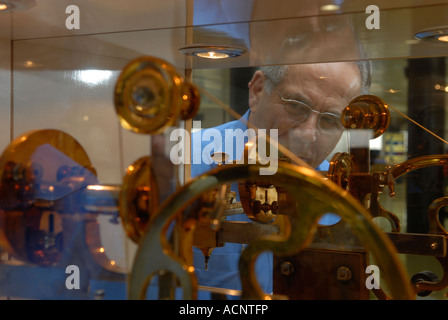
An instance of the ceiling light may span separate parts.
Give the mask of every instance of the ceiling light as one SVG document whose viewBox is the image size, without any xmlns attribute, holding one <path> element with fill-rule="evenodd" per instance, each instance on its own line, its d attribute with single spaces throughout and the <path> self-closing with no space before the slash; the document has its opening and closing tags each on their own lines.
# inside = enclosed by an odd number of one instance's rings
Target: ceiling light
<svg viewBox="0 0 448 320">
<path fill-rule="evenodd" d="M 179 51 L 184 54 L 191 56 L 195 56 L 203 58 L 212 59 L 222 59 L 236 57 L 240 56 L 246 52 L 245 48 L 225 46 L 203 45 L 192 45 L 180 48 Z"/>
<path fill-rule="evenodd" d="M 439 41 L 446 42 L 448 42 L 448 35 L 442 35 L 444 36 L 440 36 L 436 39 Z"/>
<path fill-rule="evenodd" d="M 20 11 L 23 10 L 33 7 L 35 4 L 35 0 L 0 0 L 0 12 Z"/>
<path fill-rule="evenodd" d="M 216 59 L 228 58 L 231 56 L 227 53 L 211 51 L 206 51 L 208 52 L 200 52 L 196 53 L 196 56 L 203 58 Z"/>
<path fill-rule="evenodd" d="M 443 26 L 435 28 L 427 29 L 426 29 L 415 34 L 415 38 L 416 38 L 420 40 L 424 40 L 436 42 L 440 43 L 441 42 L 448 42 L 448 26 Z"/>
<path fill-rule="evenodd" d="M 336 11 L 340 10 L 340 6 L 335 4 L 325 4 L 327 5 L 322 5 L 320 8 L 321 11 L 330 12 Z"/>
</svg>

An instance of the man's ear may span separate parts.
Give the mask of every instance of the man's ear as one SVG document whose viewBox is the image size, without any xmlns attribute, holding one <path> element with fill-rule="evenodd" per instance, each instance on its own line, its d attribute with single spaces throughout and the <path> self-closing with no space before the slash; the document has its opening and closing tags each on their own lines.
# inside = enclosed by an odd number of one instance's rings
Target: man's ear
<svg viewBox="0 0 448 320">
<path fill-rule="evenodd" d="M 249 106 L 251 110 L 251 112 L 256 112 L 256 110 L 262 95 L 264 92 L 265 77 L 263 73 L 259 70 L 257 70 L 254 74 L 251 80 L 248 85 L 249 89 Z"/>
</svg>

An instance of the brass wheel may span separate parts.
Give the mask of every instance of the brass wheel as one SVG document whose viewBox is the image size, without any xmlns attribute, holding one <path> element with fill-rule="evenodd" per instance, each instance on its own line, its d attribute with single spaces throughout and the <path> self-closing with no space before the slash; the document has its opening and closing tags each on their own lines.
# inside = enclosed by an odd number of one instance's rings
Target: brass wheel
<svg viewBox="0 0 448 320">
<path fill-rule="evenodd" d="M 373 95 L 361 95 L 352 100 L 346 108 L 342 111 L 341 119 L 343 126 L 347 129 L 373 129 L 373 138 L 376 138 L 382 135 L 388 128 L 390 120 L 389 106 L 380 98 Z"/>
<path fill-rule="evenodd" d="M 317 222 L 320 216 L 327 212 L 333 212 L 341 216 L 351 227 L 375 258 L 385 280 L 389 286 L 392 299 L 410 299 L 414 297 L 405 271 L 397 257 L 393 244 L 371 221 L 366 209 L 346 191 L 342 191 L 338 186 L 324 179 L 316 172 L 307 168 L 280 162 L 276 174 L 269 176 L 259 176 L 260 165 L 231 165 L 221 166 L 195 179 L 182 187 L 163 203 L 155 216 L 150 222 L 138 248 L 130 278 L 128 291 L 130 299 L 144 299 L 150 282 L 154 275 L 169 273 L 174 275 L 183 291 L 183 299 L 193 299 L 197 297 L 197 282 L 193 267 L 175 254 L 168 242 L 166 234 L 170 223 L 204 192 L 223 184 L 242 181 L 260 180 L 269 181 L 275 185 L 280 185 L 295 197 L 291 205 L 294 209 L 291 217 L 295 222 L 288 238 L 271 237 L 255 240 L 242 252 L 240 259 L 240 273 L 242 284 L 242 299 L 264 299 L 269 298 L 261 289 L 255 277 L 254 262 L 261 252 L 269 250 L 277 254 L 289 255 L 297 253 L 306 247 L 317 227 Z"/>
<path fill-rule="evenodd" d="M 125 175 L 119 197 L 119 210 L 123 225 L 128 237 L 136 243 L 139 242 L 152 215 L 155 213 L 158 206 L 158 199 L 157 184 L 155 180 L 155 175 L 151 163 L 150 157 L 146 156 L 139 159 L 129 166 Z"/>
<path fill-rule="evenodd" d="M 200 98 L 197 89 L 191 84 L 186 82 L 175 69 L 172 65 L 161 59 L 150 57 L 141 57 L 131 61 L 124 68 L 118 79 L 115 87 L 114 100 L 116 111 L 120 120 L 121 125 L 127 129 L 139 133 L 155 134 L 163 132 L 165 128 L 174 125 L 179 118 L 185 120 L 193 117 L 198 111 Z"/>
<path fill-rule="evenodd" d="M 349 177 L 353 172 L 353 161 L 349 153 L 342 152 L 344 153 L 336 153 L 332 158 L 330 162 L 330 166 L 327 175 L 328 179 L 332 181 L 345 190 L 348 190 L 349 184 Z"/>
</svg>

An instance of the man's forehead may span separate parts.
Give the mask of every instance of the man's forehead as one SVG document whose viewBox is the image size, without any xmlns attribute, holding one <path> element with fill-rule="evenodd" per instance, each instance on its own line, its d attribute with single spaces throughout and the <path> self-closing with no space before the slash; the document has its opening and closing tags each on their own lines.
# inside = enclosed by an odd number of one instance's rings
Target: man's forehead
<svg viewBox="0 0 448 320">
<path fill-rule="evenodd" d="M 362 82 L 360 70 L 356 62 L 330 62 L 328 63 L 306 64 L 290 65 L 286 70 L 284 80 L 278 85 L 286 87 L 300 86 L 313 85 L 317 87 L 321 86 L 324 88 L 337 90 L 341 96 L 352 95 L 352 90 L 356 96 L 359 94 Z"/>
<path fill-rule="evenodd" d="M 352 72 L 360 74 L 359 69 L 356 62 L 352 61 L 345 61 L 341 62 L 328 62 L 324 63 L 304 64 L 289 65 L 286 71 L 285 75 L 299 75 L 305 73 L 317 79 L 325 79 L 325 75 L 334 74 L 341 75 L 341 72 Z"/>
<path fill-rule="evenodd" d="M 328 63 L 295 65 L 289 67 L 284 79 L 276 88 L 287 98 L 301 101 L 311 106 L 317 103 L 325 101 L 325 111 L 339 113 L 341 108 L 347 103 L 360 94 L 361 84 L 361 78 L 359 70 L 356 63 L 344 62 Z"/>
</svg>

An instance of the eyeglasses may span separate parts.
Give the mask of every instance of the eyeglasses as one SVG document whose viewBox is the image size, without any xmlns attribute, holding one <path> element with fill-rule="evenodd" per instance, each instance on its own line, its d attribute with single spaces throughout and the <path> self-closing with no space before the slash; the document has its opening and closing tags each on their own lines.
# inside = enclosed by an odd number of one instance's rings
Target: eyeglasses
<svg viewBox="0 0 448 320">
<path fill-rule="evenodd" d="M 322 132 L 329 133 L 336 133 L 343 130 L 343 128 L 340 115 L 335 114 L 327 112 L 321 112 L 314 110 L 309 106 L 303 102 L 296 100 L 283 98 L 281 95 L 279 95 L 281 99 L 290 118 L 300 123 L 306 122 L 312 113 L 316 113 L 319 115 L 318 122 L 318 127 Z"/>
</svg>

